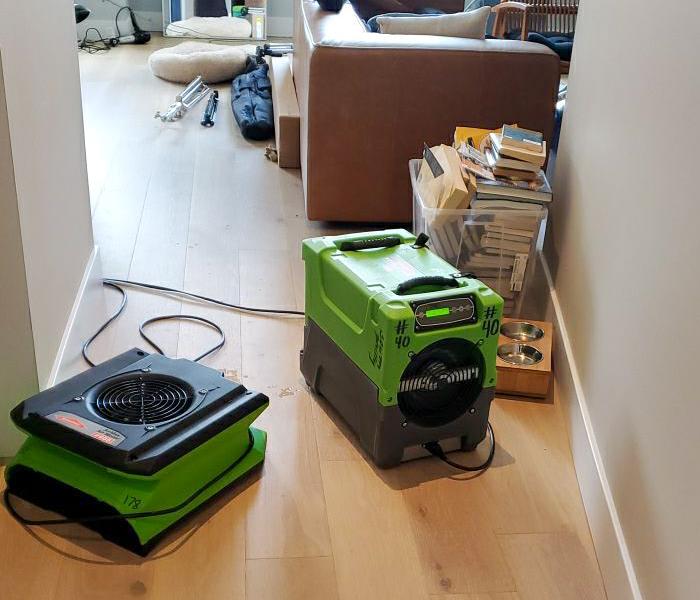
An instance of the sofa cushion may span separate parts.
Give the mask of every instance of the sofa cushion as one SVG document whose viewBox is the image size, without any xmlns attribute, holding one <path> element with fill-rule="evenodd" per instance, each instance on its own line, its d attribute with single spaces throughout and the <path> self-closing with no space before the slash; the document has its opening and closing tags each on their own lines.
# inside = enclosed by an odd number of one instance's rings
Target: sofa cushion
<svg viewBox="0 0 700 600">
<path fill-rule="evenodd" d="M 483 7 L 469 12 L 435 16 L 405 17 L 387 17 L 381 16 L 377 18 L 381 34 L 402 34 L 429 35 L 475 39 L 484 39 L 487 20 L 490 14 L 490 7 Z"/>
</svg>

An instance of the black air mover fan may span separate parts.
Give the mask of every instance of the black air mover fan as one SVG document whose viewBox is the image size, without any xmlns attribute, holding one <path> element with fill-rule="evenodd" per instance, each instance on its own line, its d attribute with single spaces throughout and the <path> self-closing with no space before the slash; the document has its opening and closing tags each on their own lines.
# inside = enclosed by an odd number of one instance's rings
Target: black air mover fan
<svg viewBox="0 0 700 600">
<path fill-rule="evenodd" d="M 484 366 L 483 356 L 476 346 L 467 340 L 456 338 L 449 338 L 430 345 L 419 352 L 407 366 L 399 383 L 398 406 L 409 422 L 425 427 L 435 427 L 448 424 L 463 415 L 477 400 L 482 389 Z"/>
<path fill-rule="evenodd" d="M 192 361 L 148 354 L 135 348 L 22 402 L 11 413 L 14 423 L 30 435 L 6 471 L 8 507 L 19 520 L 31 524 L 49 524 L 69 521 L 83 523 L 108 539 L 140 554 L 146 554 L 164 533 L 176 523 L 263 461 L 266 433 L 249 426 L 267 406 L 269 398 L 222 377 L 221 373 Z M 38 506 L 65 516 L 33 522 L 18 514 L 11 497 L 17 496 Z"/>
</svg>

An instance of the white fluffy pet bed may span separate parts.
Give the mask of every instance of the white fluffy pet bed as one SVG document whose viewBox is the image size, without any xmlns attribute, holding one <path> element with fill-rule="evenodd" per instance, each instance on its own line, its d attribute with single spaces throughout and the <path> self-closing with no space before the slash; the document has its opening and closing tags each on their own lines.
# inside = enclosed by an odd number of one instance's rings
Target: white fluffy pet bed
<svg viewBox="0 0 700 600">
<path fill-rule="evenodd" d="M 192 17 L 180 21 L 176 21 L 169 24 L 166 29 L 166 35 L 171 36 L 191 37 L 200 38 L 214 38 L 227 39 L 250 38 L 252 33 L 252 25 L 247 19 L 236 17 Z"/>
<path fill-rule="evenodd" d="M 188 83 L 200 74 L 205 82 L 211 84 L 230 80 L 244 70 L 247 54 L 243 47 L 212 44 L 203 42 L 188 42 L 181 43 L 176 46 L 158 50 L 152 53 L 149 58 L 149 66 L 153 74 L 168 81 L 180 83 Z"/>
</svg>

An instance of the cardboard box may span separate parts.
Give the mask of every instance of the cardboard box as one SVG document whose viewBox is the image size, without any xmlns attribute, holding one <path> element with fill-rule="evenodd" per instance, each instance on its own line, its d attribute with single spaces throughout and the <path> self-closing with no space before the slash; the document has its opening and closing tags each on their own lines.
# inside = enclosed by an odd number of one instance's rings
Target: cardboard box
<svg viewBox="0 0 700 600">
<path fill-rule="evenodd" d="M 291 70 L 291 60 L 289 56 L 282 57 L 272 57 L 270 61 L 270 79 L 272 87 L 273 104 L 275 125 L 275 134 L 278 157 L 278 165 L 283 168 L 300 168 L 300 116 L 296 93 Z"/>
</svg>

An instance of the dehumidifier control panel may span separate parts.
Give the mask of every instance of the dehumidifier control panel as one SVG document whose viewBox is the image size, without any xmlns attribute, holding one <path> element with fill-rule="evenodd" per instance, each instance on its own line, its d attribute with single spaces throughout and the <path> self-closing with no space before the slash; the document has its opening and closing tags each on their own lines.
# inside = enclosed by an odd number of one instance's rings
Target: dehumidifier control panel
<svg viewBox="0 0 700 600">
<path fill-rule="evenodd" d="M 415 316 L 415 331 L 418 332 L 423 330 L 448 327 L 460 324 L 477 322 L 477 316 L 474 301 L 471 296 L 443 299 L 426 302 L 415 302 L 411 303 Z"/>
</svg>

